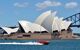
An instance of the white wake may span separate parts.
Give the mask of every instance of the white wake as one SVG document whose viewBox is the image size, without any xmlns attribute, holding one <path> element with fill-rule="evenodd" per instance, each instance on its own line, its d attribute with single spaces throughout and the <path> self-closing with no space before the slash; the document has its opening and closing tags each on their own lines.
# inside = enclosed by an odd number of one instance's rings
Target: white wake
<svg viewBox="0 0 80 50">
<path fill-rule="evenodd" d="M 14 45 L 44 45 L 42 43 L 34 42 L 26 42 L 22 43 L 16 42 L 3 42 L 5 43 L 0 43 L 0 45 L 6 45 L 4 44 L 11 45 L 9 44 Z"/>
</svg>

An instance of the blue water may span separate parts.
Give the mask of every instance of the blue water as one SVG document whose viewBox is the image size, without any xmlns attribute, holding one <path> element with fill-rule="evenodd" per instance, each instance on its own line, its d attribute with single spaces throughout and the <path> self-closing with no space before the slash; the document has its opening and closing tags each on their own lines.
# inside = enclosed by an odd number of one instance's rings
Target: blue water
<svg viewBox="0 0 80 50">
<path fill-rule="evenodd" d="M 38 46 L 40 45 L 31 45 L 33 46 L 29 45 L 0 45 L 0 50 L 80 50 L 80 40 L 52 40 L 49 45 L 44 45 Z M 0 40 L 0 42 L 27 42 L 31 40 L 29 40 Z M 34 41 L 33 39 L 32 41 Z"/>
</svg>

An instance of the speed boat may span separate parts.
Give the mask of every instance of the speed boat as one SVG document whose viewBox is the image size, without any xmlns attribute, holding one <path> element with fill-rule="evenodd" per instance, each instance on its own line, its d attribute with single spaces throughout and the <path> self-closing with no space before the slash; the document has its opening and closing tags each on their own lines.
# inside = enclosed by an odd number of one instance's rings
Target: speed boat
<svg viewBox="0 0 80 50">
<path fill-rule="evenodd" d="M 42 41 L 37 41 L 40 43 L 44 45 L 48 45 L 49 43 L 49 41 L 48 41 L 40 40 Z"/>
<path fill-rule="evenodd" d="M 47 41 L 38 41 L 36 42 L 22 42 L 24 43 L 16 42 L 6 42 L 0 43 L 0 45 L 7 45 L 5 44 L 10 45 L 48 45 L 50 43 Z"/>
</svg>

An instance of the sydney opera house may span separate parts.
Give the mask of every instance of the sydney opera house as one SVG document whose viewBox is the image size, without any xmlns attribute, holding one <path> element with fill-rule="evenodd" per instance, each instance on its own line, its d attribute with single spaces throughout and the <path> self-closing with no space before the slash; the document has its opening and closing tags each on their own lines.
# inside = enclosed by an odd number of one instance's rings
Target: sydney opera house
<svg viewBox="0 0 80 50">
<path fill-rule="evenodd" d="M 71 30 L 69 26 L 71 25 L 71 21 L 66 21 L 62 19 L 64 18 L 60 18 L 56 16 L 56 10 L 55 12 L 49 11 L 47 11 L 43 13 L 34 21 L 36 22 L 32 22 L 34 23 L 24 20 L 22 20 L 18 22 L 18 26 L 16 27 L 1 27 L 0 32 L 0 38 L 3 39 L 72 39 L 72 34 Z"/>
</svg>

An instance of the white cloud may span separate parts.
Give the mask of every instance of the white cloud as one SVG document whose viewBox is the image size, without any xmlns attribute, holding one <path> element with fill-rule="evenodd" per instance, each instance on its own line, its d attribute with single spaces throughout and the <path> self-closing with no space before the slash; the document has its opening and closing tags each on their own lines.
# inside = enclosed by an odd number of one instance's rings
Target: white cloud
<svg viewBox="0 0 80 50">
<path fill-rule="evenodd" d="M 66 8 L 75 8 L 79 5 L 78 4 L 77 2 L 70 2 L 65 4 Z"/>
<path fill-rule="evenodd" d="M 62 4 L 59 2 L 47 0 L 43 2 L 41 2 L 36 4 L 36 7 L 40 8 L 38 9 L 42 9 L 52 6 L 60 6 Z"/>
<path fill-rule="evenodd" d="M 15 8 L 16 7 L 19 7 L 24 8 L 28 6 L 28 3 L 27 2 L 21 3 L 15 2 L 17 3 L 14 3 Z"/>
</svg>

